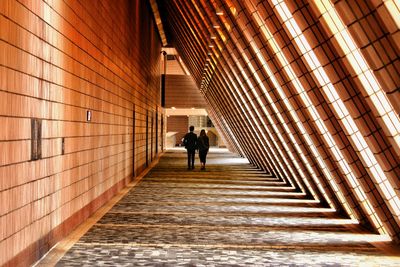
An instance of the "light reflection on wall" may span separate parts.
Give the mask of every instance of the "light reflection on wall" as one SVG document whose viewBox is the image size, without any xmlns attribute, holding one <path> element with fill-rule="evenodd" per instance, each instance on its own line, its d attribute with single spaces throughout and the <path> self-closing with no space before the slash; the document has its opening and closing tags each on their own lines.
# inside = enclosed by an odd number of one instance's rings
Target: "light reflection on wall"
<svg viewBox="0 0 400 267">
<path fill-rule="evenodd" d="M 349 32 L 341 20 L 330 0 L 324 0 L 315 2 L 318 9 L 338 43 L 354 71 L 358 77 L 365 91 L 369 96 L 373 103 L 379 115 L 384 121 L 384 126 L 394 139 L 398 150 L 400 147 L 400 120 L 390 103 L 385 93 L 355 43 Z M 359 132 L 354 122 L 349 118 L 346 124 L 346 129 L 355 129 L 350 133 L 359 135 L 355 142 L 367 165 L 378 184 L 381 191 L 389 203 L 392 210 L 397 217 L 400 218 L 400 200 L 392 187 L 394 186 L 387 177 L 370 149 L 364 139 Z M 342 109 L 344 116 L 348 116 L 347 111 L 343 104 Z M 339 98 L 336 94 L 335 101 Z"/>
<path fill-rule="evenodd" d="M 43 20 L 47 22 L 48 24 L 43 33 L 43 37 L 46 44 L 42 45 L 43 55 L 50 63 L 42 63 L 49 65 L 49 68 L 44 68 L 43 79 L 48 81 L 50 89 L 49 97 L 53 102 L 51 104 L 50 114 L 48 114 L 51 120 L 57 121 L 57 127 L 54 127 L 54 121 L 52 126 L 48 125 L 48 129 L 55 128 L 54 132 L 50 133 L 52 138 L 56 137 L 65 136 L 64 121 L 64 105 L 59 103 L 65 103 L 65 91 L 61 86 L 65 85 L 65 78 L 61 69 L 65 67 L 64 54 L 62 53 L 63 49 L 63 42 L 57 38 L 60 35 L 54 33 L 55 29 L 59 28 L 61 24 L 61 20 L 60 16 L 55 16 L 53 8 L 48 5 L 48 3 L 43 2 L 42 7 Z M 53 229 L 60 224 L 66 219 L 63 207 L 63 202 L 65 190 L 60 189 L 64 186 L 63 185 L 59 175 L 55 182 L 56 191 L 53 198 L 51 200 L 51 205 L 53 213 L 51 217 L 51 229 Z M 62 173 L 65 169 L 65 157 L 61 155 L 60 149 L 62 146 L 62 138 L 57 139 L 58 156 L 51 159 L 51 164 L 54 168 L 54 173 Z M 57 8 L 57 10 L 62 10 L 63 5 L 55 1 L 51 3 L 52 6 Z M 45 186 L 51 189 L 51 183 Z"/>
</svg>

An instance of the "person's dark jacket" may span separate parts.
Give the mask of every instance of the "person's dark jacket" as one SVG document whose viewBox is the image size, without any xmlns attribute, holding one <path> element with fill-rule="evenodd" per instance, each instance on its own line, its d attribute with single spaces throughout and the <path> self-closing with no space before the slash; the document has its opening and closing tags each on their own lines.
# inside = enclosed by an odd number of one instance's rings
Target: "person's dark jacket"
<svg viewBox="0 0 400 267">
<path fill-rule="evenodd" d="M 206 136 L 199 136 L 197 142 L 197 147 L 199 150 L 200 151 L 208 151 L 209 147 L 209 140 L 208 136 L 204 135 Z"/>
<path fill-rule="evenodd" d="M 191 151 L 196 150 L 197 146 L 197 135 L 194 133 L 192 132 L 190 132 L 185 135 L 183 143 L 184 143 L 186 149 Z"/>
</svg>

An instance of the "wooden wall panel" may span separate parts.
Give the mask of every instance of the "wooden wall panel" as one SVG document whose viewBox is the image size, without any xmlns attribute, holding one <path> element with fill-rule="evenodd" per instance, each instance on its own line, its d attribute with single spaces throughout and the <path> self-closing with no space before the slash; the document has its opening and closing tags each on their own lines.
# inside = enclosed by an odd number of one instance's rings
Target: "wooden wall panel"
<svg viewBox="0 0 400 267">
<path fill-rule="evenodd" d="M 174 145 L 179 145 L 182 143 L 181 140 L 184 136 L 189 130 L 189 118 L 186 116 L 169 116 L 167 119 L 167 132 L 177 132 L 176 137 L 176 144 Z"/>
<path fill-rule="evenodd" d="M 167 75 L 186 75 L 181 65 L 178 61 L 179 60 L 173 59 L 175 60 L 168 60 L 167 63 Z"/>
<path fill-rule="evenodd" d="M 191 76 L 185 75 L 166 75 L 165 96 L 165 107 L 168 108 L 174 107 L 179 108 L 193 108 L 191 107 L 200 108 L 206 108 L 206 103 L 203 96 L 200 92 L 196 85 Z"/>
<path fill-rule="evenodd" d="M 157 156 L 155 150 L 155 118 L 153 126 L 153 138 L 148 138 L 153 151 L 146 151 L 146 113 L 164 112 L 160 108 L 160 41 L 146 1 L 121 0 L 117 2 L 104 0 L 52 1 L 1 0 L 0 5 L 0 229 L 0 265 L 28 265 L 38 259 L 53 245 L 115 194 L 132 179 L 135 173 L 140 173 L 146 166 L 146 153 L 153 158 Z M 42 120 L 41 160 L 31 161 L 31 118 L 37 118 Z M 86 116 L 88 110 L 92 111 L 92 121 L 86 122 Z"/>
</svg>

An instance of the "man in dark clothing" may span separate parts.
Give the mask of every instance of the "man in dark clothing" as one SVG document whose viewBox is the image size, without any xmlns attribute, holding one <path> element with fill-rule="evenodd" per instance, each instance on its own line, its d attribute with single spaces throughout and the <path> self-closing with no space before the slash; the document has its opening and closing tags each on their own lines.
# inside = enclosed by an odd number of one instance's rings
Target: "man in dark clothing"
<svg viewBox="0 0 400 267">
<path fill-rule="evenodd" d="M 184 143 L 186 150 L 187 148 L 188 164 L 188 169 L 194 169 L 195 152 L 197 147 L 197 136 L 194 132 L 193 134 L 194 128 L 194 126 L 190 126 L 189 130 L 191 131 L 185 135 L 183 143 Z"/>
</svg>

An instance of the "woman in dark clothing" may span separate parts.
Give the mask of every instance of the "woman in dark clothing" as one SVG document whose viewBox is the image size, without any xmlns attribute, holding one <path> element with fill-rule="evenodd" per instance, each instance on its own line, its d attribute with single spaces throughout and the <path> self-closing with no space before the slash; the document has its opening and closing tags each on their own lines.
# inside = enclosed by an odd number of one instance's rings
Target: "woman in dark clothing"
<svg viewBox="0 0 400 267">
<path fill-rule="evenodd" d="M 205 169 L 206 159 L 207 154 L 209 149 L 209 139 L 204 129 L 201 131 L 197 141 L 197 147 L 199 151 L 199 156 L 201 164 L 201 169 L 203 170 Z"/>
</svg>

